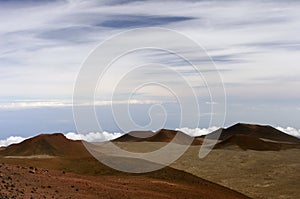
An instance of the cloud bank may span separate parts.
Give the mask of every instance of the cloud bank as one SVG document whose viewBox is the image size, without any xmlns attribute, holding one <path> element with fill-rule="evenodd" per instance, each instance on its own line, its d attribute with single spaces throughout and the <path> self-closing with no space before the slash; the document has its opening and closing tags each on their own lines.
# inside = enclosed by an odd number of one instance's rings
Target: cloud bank
<svg viewBox="0 0 300 199">
<path fill-rule="evenodd" d="M 199 136 L 206 135 L 218 129 L 218 127 L 201 128 L 195 128 L 193 129 L 185 127 L 183 128 L 177 128 L 176 130 L 182 131 L 183 132 L 191 136 L 196 137 L 194 136 Z"/>
<path fill-rule="evenodd" d="M 300 138 L 300 129 L 298 129 L 291 127 L 287 127 L 285 128 L 281 127 L 277 127 L 275 128 L 287 134 L 291 135 L 295 137 Z"/>
<path fill-rule="evenodd" d="M 0 147 L 5 146 L 11 145 L 12 144 L 19 143 L 25 140 L 26 139 L 28 139 L 23 137 L 17 136 L 11 136 L 5 139 L 0 140 Z"/>
<path fill-rule="evenodd" d="M 103 131 L 105 132 L 91 132 L 87 134 L 80 134 L 72 132 L 66 133 L 65 135 L 68 139 L 75 140 L 84 140 L 90 142 L 99 142 L 111 140 L 121 136 L 123 134 L 121 133 L 111 133 L 107 132 Z"/>
</svg>

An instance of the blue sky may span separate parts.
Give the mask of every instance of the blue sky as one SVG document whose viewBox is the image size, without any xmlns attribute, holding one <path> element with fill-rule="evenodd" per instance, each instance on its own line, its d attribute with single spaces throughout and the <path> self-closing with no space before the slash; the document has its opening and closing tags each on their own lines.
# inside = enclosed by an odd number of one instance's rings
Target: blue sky
<svg viewBox="0 0 300 199">
<path fill-rule="evenodd" d="M 11 135 L 28 136 L 42 132 L 63 132 L 76 131 L 73 119 L 71 104 L 74 84 L 82 63 L 93 49 L 100 43 L 112 35 L 134 28 L 153 27 L 160 27 L 172 29 L 185 35 L 203 46 L 214 61 L 222 77 L 226 89 L 227 101 L 227 111 L 225 126 L 238 122 L 270 124 L 276 126 L 300 128 L 300 55 L 300 3 L 296 1 L 191 1 L 92 1 L 70 0 L 42 1 L 32 0 L 20 1 L 12 0 L 10 1 L 0 1 L 0 38 L 0 127 L 1 137 L 7 137 Z M 102 123 L 104 131 L 117 132 L 118 128 L 112 121 L 112 114 L 107 105 L 106 99 L 100 97 L 97 108 L 97 114 Z M 149 116 L 144 114 L 154 98 L 147 93 L 141 97 L 139 103 L 133 105 L 135 113 L 133 117 L 142 125 L 148 122 Z M 169 128 L 178 128 L 177 109 L 167 100 L 167 110 L 170 114 L 165 126 Z M 204 95 L 201 107 L 203 111 L 201 127 L 207 127 L 210 116 L 205 114 L 210 109 Z M 166 64 L 171 60 L 162 54 L 152 52 L 151 56 L 156 57 Z M 155 71 L 149 72 L 156 72 L 156 79 L 165 78 L 162 73 Z M 186 66 L 179 61 L 175 63 L 184 71 Z M 192 80 L 194 74 L 191 70 L 185 69 Z M 132 59 L 128 58 L 123 63 L 131 63 Z M 143 72 L 141 78 L 147 77 L 147 73 Z M 187 123 L 186 127 L 195 128 Z M 146 59 L 149 59 L 149 54 L 145 55 Z M 94 128 L 86 131 L 96 131 Z"/>
</svg>

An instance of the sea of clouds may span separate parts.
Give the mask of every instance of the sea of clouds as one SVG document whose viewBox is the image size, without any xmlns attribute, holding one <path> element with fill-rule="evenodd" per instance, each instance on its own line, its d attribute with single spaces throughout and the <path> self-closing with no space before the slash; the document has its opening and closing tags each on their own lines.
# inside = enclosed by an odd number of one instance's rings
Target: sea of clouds
<svg viewBox="0 0 300 199">
<path fill-rule="evenodd" d="M 105 132 L 92 132 L 85 134 L 81 134 L 73 132 L 64 133 L 64 134 L 68 139 L 75 140 L 84 140 L 90 142 L 100 142 L 105 141 L 112 140 L 124 134 L 116 132 L 112 133 L 108 132 L 104 131 Z M 183 132 L 191 136 L 199 136 L 208 134 L 218 129 L 218 127 L 200 128 L 188 128 L 184 127 L 186 128 L 177 128 L 176 130 L 182 131 Z M 7 146 L 12 144 L 19 143 L 30 137 L 12 136 L 11 136 L 3 140 L 2 138 L 0 141 L 0 146 Z M 275 128 L 287 134 L 300 138 L 300 129 L 298 129 L 291 127 L 287 127 L 285 128 L 281 127 L 277 127 Z"/>
</svg>

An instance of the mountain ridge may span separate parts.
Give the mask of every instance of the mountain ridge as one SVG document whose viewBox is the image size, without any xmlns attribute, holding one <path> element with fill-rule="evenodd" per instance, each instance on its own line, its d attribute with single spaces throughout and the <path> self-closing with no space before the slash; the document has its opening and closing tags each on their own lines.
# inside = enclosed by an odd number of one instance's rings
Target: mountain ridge
<svg viewBox="0 0 300 199">
<path fill-rule="evenodd" d="M 167 143 L 172 141 L 174 143 L 179 144 L 190 145 L 188 144 L 197 145 L 201 144 L 203 143 L 199 140 L 181 131 L 175 130 L 165 129 L 161 129 L 155 132 L 147 131 L 133 131 L 113 140 L 111 141 L 116 142 L 165 142 Z"/>
<path fill-rule="evenodd" d="M 300 148 L 300 139 L 297 138 L 284 133 L 268 125 L 259 125 L 240 123 L 221 130 L 221 133 L 217 143 L 214 148 L 216 149 L 221 148 L 227 148 L 231 146 L 237 146 L 244 150 L 250 149 L 251 150 L 278 150 L 292 148 Z M 1 149 L 0 152 L 0 156 L 25 156 L 44 155 L 64 157 L 70 157 L 74 156 L 81 157 L 86 157 L 91 156 L 83 144 L 81 140 L 71 140 L 67 138 L 61 133 L 55 133 L 53 134 L 41 134 L 23 141 L 17 144 L 13 144 Z M 155 132 L 149 131 L 133 131 L 123 135 L 111 141 L 114 142 L 157 142 L 168 143 L 172 141 L 173 143 L 187 145 L 201 145 L 205 139 L 216 137 L 218 130 L 204 136 L 193 137 L 181 131 L 165 129 L 161 129 Z"/>
<path fill-rule="evenodd" d="M 214 134 L 221 130 L 222 132 L 219 137 L 218 139 L 220 140 L 224 140 L 228 138 L 233 135 L 239 134 L 246 135 L 250 135 L 263 139 L 271 140 L 281 142 L 285 142 L 300 143 L 300 139 L 296 137 L 287 134 L 269 125 L 248 124 L 246 123 L 238 123 L 226 128 L 222 128 L 210 133 L 210 137 L 214 137 Z M 203 138 L 206 136 L 200 136 L 199 137 Z"/>
<path fill-rule="evenodd" d="M 86 150 L 81 141 L 77 141 L 71 140 L 67 138 L 61 133 L 56 133 L 52 134 L 40 134 L 34 137 L 25 140 L 19 143 L 10 145 L 6 147 L 2 150 L 0 150 L 0 155 L 5 156 L 26 156 L 39 155 L 62 156 L 74 156 L 76 153 L 76 156 L 87 156 L 88 154 L 87 150 Z"/>
</svg>

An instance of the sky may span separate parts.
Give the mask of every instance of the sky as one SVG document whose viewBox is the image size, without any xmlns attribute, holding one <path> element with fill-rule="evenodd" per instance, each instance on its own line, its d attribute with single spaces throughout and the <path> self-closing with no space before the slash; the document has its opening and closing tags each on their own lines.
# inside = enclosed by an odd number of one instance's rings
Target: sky
<svg viewBox="0 0 300 199">
<path fill-rule="evenodd" d="M 274 0 L 256 1 L 161 1 L 157 0 L 145 1 L 136 1 L 54 0 L 43 1 L 35 0 L 10 0 L 0 2 L 0 139 L 16 136 L 27 137 L 41 133 L 62 132 L 66 134 L 75 132 L 89 134 L 100 131 L 92 127 L 78 132 L 73 117 L 72 100 L 75 82 L 84 62 L 95 48 L 112 36 L 136 28 L 158 27 L 174 30 L 202 46 L 215 65 L 215 71 L 204 71 L 208 78 L 218 70 L 226 91 L 226 104 L 217 100 L 212 101 L 197 74 L 185 63 L 171 55 L 155 50 L 145 50 L 130 54 L 116 62 L 112 71 L 106 78 L 106 83 L 98 85 L 95 110 L 102 132 L 123 133 L 122 129 L 116 123 L 111 107 L 111 101 L 106 95 L 112 91 L 111 82 L 120 83 L 114 101 L 118 106 L 125 106 L 127 102 L 123 94 L 130 93 L 138 85 L 142 85 L 144 81 L 161 82 L 175 89 L 177 97 L 182 94 L 188 99 L 193 98 L 176 78 L 186 77 L 195 91 L 201 112 L 199 125 L 191 124 L 187 120 L 180 124 L 180 104 L 176 103 L 170 92 L 157 85 L 144 86 L 136 92 L 130 104 L 131 118 L 141 126 L 148 127 L 153 130 L 161 126 L 168 128 L 208 129 L 215 125 L 210 124 L 211 116 L 223 121 L 226 127 L 238 122 L 268 124 L 298 134 L 300 127 L 300 38 L 300 1 L 278 1 Z M 159 63 L 131 73 L 123 79 L 119 79 L 118 73 L 131 64 L 154 63 Z M 198 63 L 202 64 L 208 61 L 192 51 L 187 52 Z M 177 77 L 162 65 L 170 65 L 183 75 Z M 226 107 L 226 114 L 217 111 L 220 104 Z M 191 110 L 194 108 L 186 104 L 184 106 Z M 216 107 L 215 112 L 211 111 L 212 105 Z M 129 42 L 138 38 L 128 38 Z M 146 125 L 153 121 L 154 126 Z M 182 45 L 182 52 L 186 49 Z"/>
</svg>

